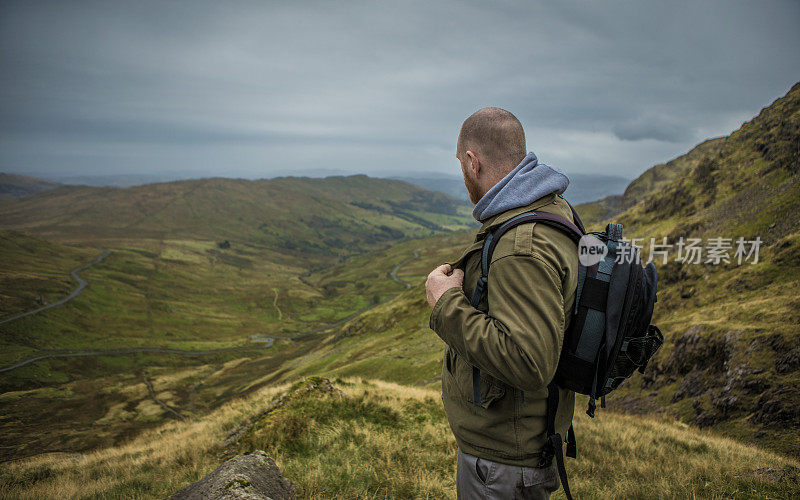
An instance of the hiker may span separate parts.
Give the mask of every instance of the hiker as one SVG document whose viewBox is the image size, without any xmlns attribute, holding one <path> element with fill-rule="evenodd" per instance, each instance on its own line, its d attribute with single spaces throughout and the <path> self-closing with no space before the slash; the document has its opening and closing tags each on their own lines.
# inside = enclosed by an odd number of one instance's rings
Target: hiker
<svg viewBox="0 0 800 500">
<path fill-rule="evenodd" d="M 558 469 L 551 453 L 543 453 L 547 443 L 546 415 L 548 387 L 556 372 L 565 331 L 571 321 L 578 279 L 578 259 L 575 243 L 562 231 L 538 222 L 518 225 L 501 236 L 491 255 L 491 272 L 485 294 L 476 293 L 481 272 L 482 240 L 491 230 L 522 213 L 534 211 L 554 214 L 568 221 L 574 221 L 572 209 L 561 196 L 570 180 L 559 170 L 539 162 L 535 153 L 527 152 L 523 126 L 513 114 L 500 108 L 483 108 L 466 119 L 460 130 L 456 151 L 475 216 L 482 225 L 473 244 L 467 247 L 456 262 L 439 266 L 430 273 L 426 282 L 427 299 L 432 308 L 430 326 L 446 344 L 442 374 L 443 400 L 447 418 L 458 445 L 456 490 L 459 499 L 488 498 L 548 498 L 560 485 Z M 554 429 L 562 436 L 570 435 L 575 393 L 559 388 Z"/>
</svg>

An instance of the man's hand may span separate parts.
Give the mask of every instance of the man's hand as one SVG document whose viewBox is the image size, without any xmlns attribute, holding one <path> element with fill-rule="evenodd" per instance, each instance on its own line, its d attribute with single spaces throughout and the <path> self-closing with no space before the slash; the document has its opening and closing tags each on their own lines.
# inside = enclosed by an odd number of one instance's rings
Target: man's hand
<svg viewBox="0 0 800 500">
<path fill-rule="evenodd" d="M 426 282 L 426 287 L 427 301 L 432 308 L 447 289 L 455 287 L 461 288 L 463 282 L 464 274 L 463 270 L 457 269 L 453 270 L 449 264 L 443 264 L 432 271 L 428 276 Z"/>
</svg>

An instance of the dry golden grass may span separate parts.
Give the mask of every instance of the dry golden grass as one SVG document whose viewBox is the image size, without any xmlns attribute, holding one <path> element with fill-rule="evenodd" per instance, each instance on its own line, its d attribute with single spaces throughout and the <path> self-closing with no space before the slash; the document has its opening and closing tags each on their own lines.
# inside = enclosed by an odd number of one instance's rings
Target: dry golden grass
<svg viewBox="0 0 800 500">
<path fill-rule="evenodd" d="M 454 496 L 455 460 L 456 447 L 443 414 L 439 391 L 375 380 L 349 379 L 334 381 L 337 390 L 322 392 L 309 382 L 268 388 L 226 405 L 199 420 L 170 423 L 141 435 L 125 444 L 82 455 L 48 454 L 1 465 L 0 498 L 162 498 L 205 475 L 219 465 L 225 436 L 244 422 L 255 422 L 233 448 L 239 453 L 261 448 L 274 458 L 286 476 L 299 485 L 301 497 L 394 498 L 441 498 Z M 579 442 L 579 459 L 567 462 L 573 489 L 579 498 L 787 498 L 798 494 L 796 461 L 699 430 L 671 420 L 603 413 L 593 420 L 576 413 L 575 424 Z M 272 412 L 262 415 L 279 397 L 284 396 Z"/>
</svg>

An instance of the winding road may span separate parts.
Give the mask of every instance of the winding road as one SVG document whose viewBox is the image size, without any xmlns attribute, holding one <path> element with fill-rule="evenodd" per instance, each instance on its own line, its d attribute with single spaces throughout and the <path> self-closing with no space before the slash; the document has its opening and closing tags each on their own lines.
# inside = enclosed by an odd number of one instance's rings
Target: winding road
<svg viewBox="0 0 800 500">
<path fill-rule="evenodd" d="M 419 250 L 415 249 L 413 252 L 413 256 L 406 259 L 399 263 L 394 267 L 390 273 L 390 278 L 399 284 L 404 285 L 406 289 L 410 289 L 413 285 L 397 277 L 397 271 L 403 266 L 410 262 L 419 258 Z"/>
<path fill-rule="evenodd" d="M 42 351 L 50 351 L 50 353 L 24 360 L 15 364 L 0 368 L 0 373 L 7 372 L 42 360 L 58 358 L 83 357 L 117 355 L 127 355 L 141 353 L 173 354 L 191 356 L 202 356 L 239 350 L 254 349 L 251 345 L 197 351 L 157 347 L 139 347 L 102 350 L 54 350 L 38 349 Z M 71 275 L 78 281 L 79 285 L 69 296 L 55 303 L 2 320 L 0 324 L 8 323 L 14 320 L 40 313 L 46 310 L 62 305 L 78 296 L 87 285 L 86 281 L 76 274 L 100 262 L 109 255 L 110 251 L 100 248 L 104 252 L 91 262 L 78 267 L 71 271 Z M 254 344 L 261 344 L 261 348 L 270 348 L 276 339 L 294 340 L 299 337 L 275 337 L 260 335 L 252 335 L 249 341 Z M 391 279 L 409 289 L 413 285 L 400 279 L 396 275 L 397 271 L 404 265 L 418 258 L 419 254 L 418 250 L 414 250 L 413 256 L 404 260 L 395 266 L 390 273 Z M 354 317 L 365 312 L 391 299 L 387 299 L 330 324 L 314 329 L 311 333 L 327 330 L 345 322 Z M 277 305 L 278 292 L 275 288 L 275 306 L 281 316 L 281 312 Z"/>
<path fill-rule="evenodd" d="M 86 264 L 76 267 L 69 272 L 78 283 L 78 287 L 74 290 L 66 297 L 56 302 L 37 309 L 16 315 L 6 319 L 0 320 L 0 325 L 5 324 L 18 319 L 36 314 L 62 305 L 80 295 L 83 290 L 87 285 L 87 282 L 80 277 L 77 273 L 99 263 L 109 255 L 110 251 L 100 248 L 102 252 L 96 259 Z"/>
</svg>

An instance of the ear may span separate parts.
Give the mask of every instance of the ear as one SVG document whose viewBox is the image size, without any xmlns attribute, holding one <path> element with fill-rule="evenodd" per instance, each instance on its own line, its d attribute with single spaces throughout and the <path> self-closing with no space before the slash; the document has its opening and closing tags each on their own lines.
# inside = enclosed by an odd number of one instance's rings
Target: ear
<svg viewBox="0 0 800 500">
<path fill-rule="evenodd" d="M 468 162 L 469 166 L 472 170 L 474 177 L 478 178 L 481 172 L 481 164 L 479 159 L 475 153 L 469 150 L 465 153 L 468 158 Z"/>
</svg>

